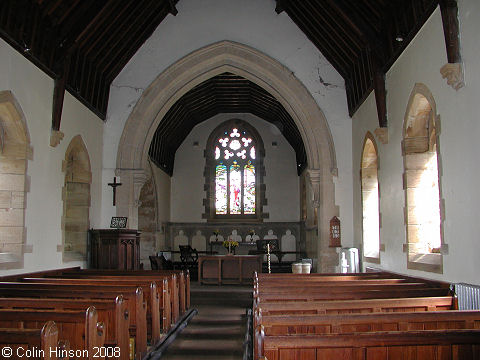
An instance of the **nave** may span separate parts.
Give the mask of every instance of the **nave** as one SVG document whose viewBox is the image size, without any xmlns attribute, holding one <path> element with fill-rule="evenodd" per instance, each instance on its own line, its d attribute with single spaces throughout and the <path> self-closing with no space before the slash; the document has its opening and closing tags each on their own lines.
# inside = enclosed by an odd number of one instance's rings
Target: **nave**
<svg viewBox="0 0 480 360">
<path fill-rule="evenodd" d="M 432 359 L 472 360 L 480 358 L 480 310 L 458 310 L 464 294 L 456 293 L 457 287 L 445 282 L 401 275 L 383 271 L 345 274 L 282 274 L 254 273 L 253 286 L 203 285 L 190 281 L 189 272 L 157 270 L 118 271 L 70 268 L 4 277 L 0 283 L 0 345 L 5 358 L 22 359 L 27 353 L 30 358 L 47 360 L 89 358 L 135 360 L 178 359 L 240 359 L 269 360 L 310 359 L 319 360 L 340 358 L 358 360 L 395 359 Z M 471 287 L 471 296 L 479 289 Z"/>
</svg>

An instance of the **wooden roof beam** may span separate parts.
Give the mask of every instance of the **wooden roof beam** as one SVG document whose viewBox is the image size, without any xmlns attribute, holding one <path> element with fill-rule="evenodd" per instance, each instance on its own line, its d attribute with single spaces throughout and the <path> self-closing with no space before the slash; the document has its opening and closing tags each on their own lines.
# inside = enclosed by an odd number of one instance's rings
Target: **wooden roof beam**
<svg viewBox="0 0 480 360">
<path fill-rule="evenodd" d="M 448 62 L 451 63 L 457 63 L 461 62 L 460 45 L 459 29 L 458 16 L 458 8 L 456 0 L 440 0 L 440 6 L 442 17 L 446 46 Z"/>
<path fill-rule="evenodd" d="M 169 13 L 173 15 L 174 16 L 176 16 L 178 13 L 178 9 L 177 11 L 176 6 L 174 0 L 168 0 L 170 9 Z"/>
<path fill-rule="evenodd" d="M 285 0 L 276 0 L 276 5 L 275 10 L 277 14 L 279 14 L 286 10 L 286 5 L 287 1 Z"/>
<path fill-rule="evenodd" d="M 380 60 L 384 57 L 383 50 L 382 52 L 383 44 L 381 40 L 365 21 L 357 12 L 353 11 L 348 6 L 348 2 L 344 0 L 327 0 L 330 5 L 338 12 L 345 21 L 351 28 L 366 44 L 370 45 L 371 48 L 375 50 L 374 55 L 375 56 L 381 55 Z M 379 55 L 379 50 L 381 52 Z"/>
</svg>

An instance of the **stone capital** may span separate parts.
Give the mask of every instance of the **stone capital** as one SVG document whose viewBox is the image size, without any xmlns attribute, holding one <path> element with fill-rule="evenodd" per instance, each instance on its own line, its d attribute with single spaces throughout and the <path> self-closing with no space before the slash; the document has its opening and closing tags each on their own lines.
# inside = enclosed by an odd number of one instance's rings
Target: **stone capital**
<svg viewBox="0 0 480 360">
<path fill-rule="evenodd" d="M 380 127 L 382 128 L 376 128 L 374 132 L 379 141 L 383 144 L 388 144 L 388 128 L 384 127 Z"/>
<path fill-rule="evenodd" d="M 463 69 L 461 63 L 446 63 L 440 70 L 443 79 L 447 78 L 447 83 L 451 86 L 456 90 L 458 90 L 464 86 L 464 80 Z"/>
<path fill-rule="evenodd" d="M 64 137 L 64 133 L 60 131 L 54 130 L 52 130 L 51 133 L 50 141 L 50 145 L 51 147 L 55 147 L 59 145 L 61 141 Z"/>
</svg>

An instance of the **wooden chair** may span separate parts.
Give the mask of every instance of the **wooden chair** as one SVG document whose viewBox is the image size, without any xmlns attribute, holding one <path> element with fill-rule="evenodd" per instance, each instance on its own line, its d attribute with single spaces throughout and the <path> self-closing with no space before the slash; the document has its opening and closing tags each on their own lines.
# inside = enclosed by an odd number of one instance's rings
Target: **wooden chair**
<svg viewBox="0 0 480 360">
<path fill-rule="evenodd" d="M 196 249 L 194 249 L 189 245 L 179 245 L 180 251 L 180 257 L 182 265 L 182 270 L 189 270 L 192 280 L 198 280 L 198 253 Z"/>
</svg>

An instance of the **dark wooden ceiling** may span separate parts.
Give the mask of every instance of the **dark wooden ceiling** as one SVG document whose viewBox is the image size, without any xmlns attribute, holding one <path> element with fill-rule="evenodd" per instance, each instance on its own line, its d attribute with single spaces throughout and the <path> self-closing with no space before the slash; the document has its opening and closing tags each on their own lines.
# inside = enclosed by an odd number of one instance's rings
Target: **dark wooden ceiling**
<svg viewBox="0 0 480 360">
<path fill-rule="evenodd" d="M 103 119 L 106 115 L 110 84 L 140 47 L 169 13 L 176 14 L 175 5 L 179 0 L 0 0 L 0 35 L 15 48 L 55 79 L 65 77 L 65 88 Z"/>
<path fill-rule="evenodd" d="M 177 15 L 176 0 L 0 0 L 0 36 L 55 79 L 54 108 L 52 118 L 52 128 L 59 131 L 64 90 L 70 92 L 104 120 L 106 116 L 110 85 L 122 69 L 168 14 Z M 276 13 L 285 12 L 290 17 L 342 76 L 345 81 L 347 100 L 350 116 L 354 113 L 374 88 L 375 92 L 380 126 L 387 127 L 384 75 L 439 3 L 455 2 L 455 0 L 276 0 Z M 151 148 L 152 158 L 170 174 L 173 168 L 174 151 L 195 124 L 221 112 L 251 112 L 268 121 L 282 125 L 285 136 L 296 151 L 299 168 L 306 166 L 305 151 L 299 134 L 288 114 L 272 96 L 247 80 L 228 74 L 224 74 L 202 84 L 185 95 L 167 114 L 167 119 L 158 130 Z"/>
<path fill-rule="evenodd" d="M 277 0 L 277 12 L 285 11 L 289 16 L 315 45 L 335 68 L 345 80 L 347 99 L 350 116 L 354 113 L 373 89 L 375 77 L 384 75 L 435 9 L 439 0 L 283 0 Z"/>
<path fill-rule="evenodd" d="M 242 77 L 229 73 L 223 73 L 199 84 L 184 95 L 171 107 L 162 120 L 157 129 L 152 140 L 149 151 L 150 158 L 160 167 L 169 174 L 173 174 L 174 154 L 194 126 L 220 113 L 251 113 L 269 122 L 278 128 L 296 152 L 297 170 L 301 174 L 307 163 L 305 148 L 299 131 L 290 115 L 274 97 L 258 85 Z"/>
</svg>

